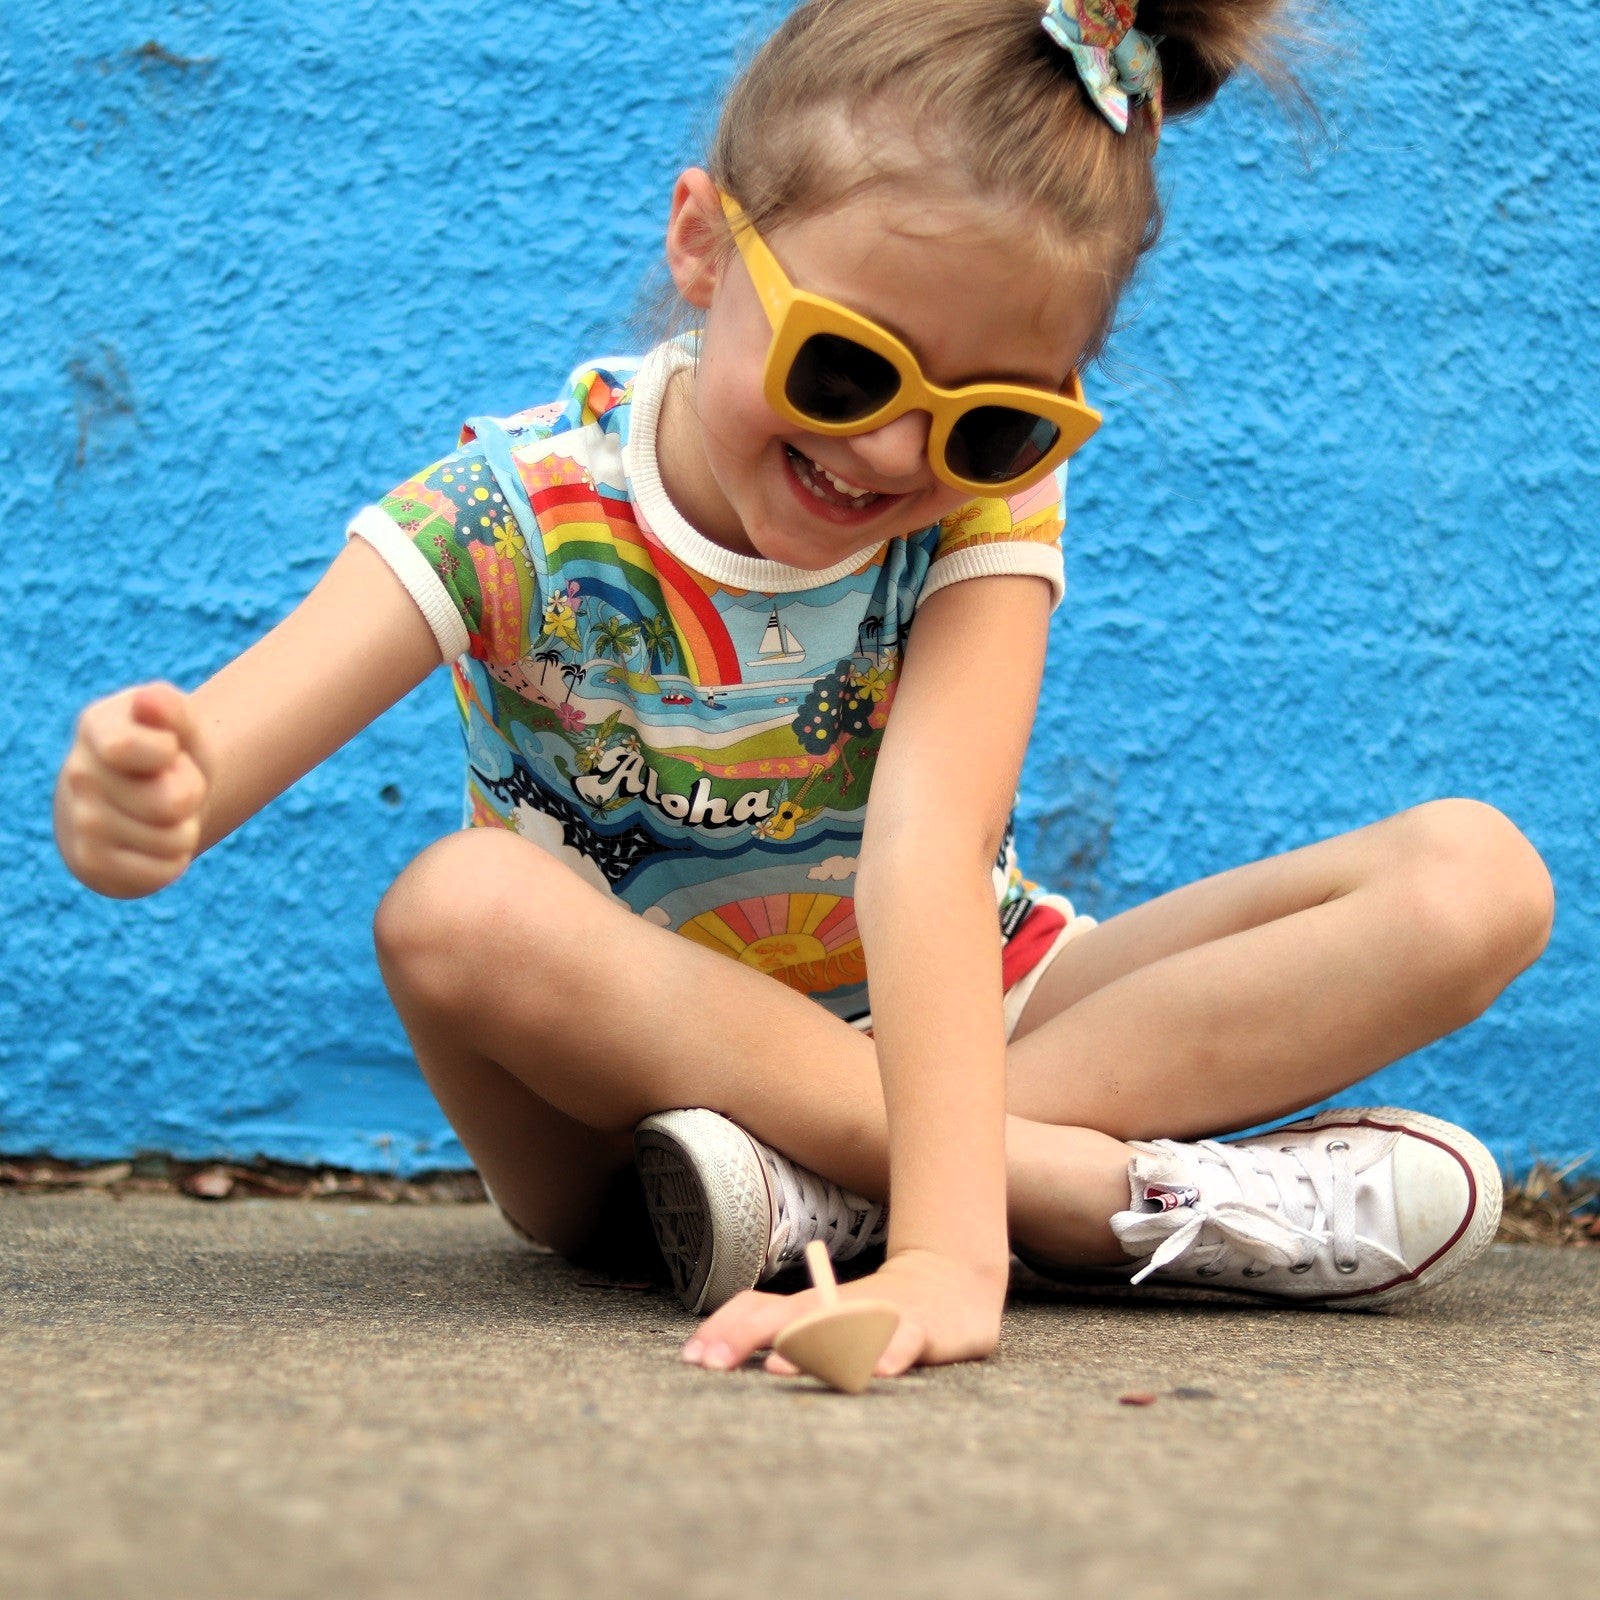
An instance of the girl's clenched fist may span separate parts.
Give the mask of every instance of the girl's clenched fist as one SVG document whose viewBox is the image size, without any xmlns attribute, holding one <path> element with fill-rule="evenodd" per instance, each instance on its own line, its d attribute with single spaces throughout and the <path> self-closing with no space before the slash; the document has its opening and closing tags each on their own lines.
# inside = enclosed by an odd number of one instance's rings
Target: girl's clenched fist
<svg viewBox="0 0 1600 1600">
<path fill-rule="evenodd" d="M 54 799 L 57 843 L 70 870 L 91 889 L 114 898 L 135 898 L 152 893 L 179 878 L 198 852 L 209 789 L 207 764 L 187 696 L 169 683 L 154 683 L 125 690 L 90 705 L 79 717 L 74 743 L 64 763 Z"/>
</svg>

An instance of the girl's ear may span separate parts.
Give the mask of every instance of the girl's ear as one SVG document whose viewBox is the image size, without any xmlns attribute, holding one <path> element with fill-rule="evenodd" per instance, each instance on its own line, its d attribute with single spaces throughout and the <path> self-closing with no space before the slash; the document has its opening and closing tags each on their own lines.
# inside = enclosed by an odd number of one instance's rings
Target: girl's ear
<svg viewBox="0 0 1600 1600">
<path fill-rule="evenodd" d="M 698 309 L 708 309 L 719 280 L 725 258 L 727 232 L 718 191 L 709 174 L 701 168 L 689 168 L 680 175 L 674 187 L 666 239 L 667 264 L 682 299 Z"/>
</svg>

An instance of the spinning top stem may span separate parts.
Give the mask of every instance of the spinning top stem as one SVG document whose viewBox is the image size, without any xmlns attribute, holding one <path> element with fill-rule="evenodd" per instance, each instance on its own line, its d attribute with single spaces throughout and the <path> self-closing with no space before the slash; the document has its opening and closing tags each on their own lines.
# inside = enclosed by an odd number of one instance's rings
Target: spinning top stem
<svg viewBox="0 0 1600 1600">
<path fill-rule="evenodd" d="M 826 1247 L 821 1240 L 813 1240 L 805 1247 L 804 1258 L 814 1287 L 821 1296 L 824 1309 L 830 1309 L 840 1303 L 837 1282 Z"/>
</svg>

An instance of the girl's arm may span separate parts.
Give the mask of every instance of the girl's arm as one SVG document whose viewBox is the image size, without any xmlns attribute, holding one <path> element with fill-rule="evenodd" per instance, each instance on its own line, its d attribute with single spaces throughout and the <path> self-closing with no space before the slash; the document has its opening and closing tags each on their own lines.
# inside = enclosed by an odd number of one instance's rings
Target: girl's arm
<svg viewBox="0 0 1600 1600">
<path fill-rule="evenodd" d="M 856 913 L 867 955 L 875 1037 L 887 1111 L 890 1166 L 890 1254 L 879 1272 L 843 1287 L 844 1296 L 889 1299 L 901 1309 L 902 1322 L 878 1370 L 987 1356 L 997 1344 L 1009 1262 L 1005 1160 L 1005 1056 L 998 915 L 992 873 L 1017 784 L 1045 660 L 1052 589 L 1041 577 L 999 575 L 955 583 L 930 595 L 917 612 L 875 772 L 856 885 Z M 703 1324 L 696 1338 L 727 1347 L 726 1366 L 738 1366 L 796 1318 L 814 1308 L 814 1297 L 751 1292 L 738 1295 Z"/>
<path fill-rule="evenodd" d="M 58 783 L 55 804 L 56 840 L 69 869 L 92 889 L 121 899 L 147 895 L 178 878 L 194 857 L 238 826 L 417 685 L 440 660 L 438 644 L 415 602 L 381 558 L 361 539 L 351 539 L 304 602 L 256 644 L 188 696 L 165 683 L 129 689 L 92 704 L 82 714 Z"/>
<path fill-rule="evenodd" d="M 999 928 L 992 872 L 1017 787 L 1045 663 L 1051 590 L 1040 578 L 1014 574 L 958 583 L 929 596 L 915 620 L 874 778 L 856 888 L 857 915 L 867 953 L 874 1026 L 888 1119 L 891 1184 L 890 1261 L 910 1251 L 946 1258 L 990 1286 L 996 1338 L 1008 1263 L 1005 1164 L 1005 1057 Z M 930 1328 L 924 1359 L 939 1359 L 940 1330 Z"/>
</svg>

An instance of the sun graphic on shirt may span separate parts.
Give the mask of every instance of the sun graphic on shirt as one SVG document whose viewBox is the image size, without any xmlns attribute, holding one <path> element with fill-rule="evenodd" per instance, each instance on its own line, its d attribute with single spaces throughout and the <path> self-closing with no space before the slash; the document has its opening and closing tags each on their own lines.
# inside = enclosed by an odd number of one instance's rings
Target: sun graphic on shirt
<svg viewBox="0 0 1600 1600">
<path fill-rule="evenodd" d="M 730 902 L 689 919 L 678 931 L 699 944 L 750 965 L 806 994 L 820 993 L 865 980 L 865 962 L 851 898 L 819 893 L 778 893 Z"/>
</svg>

